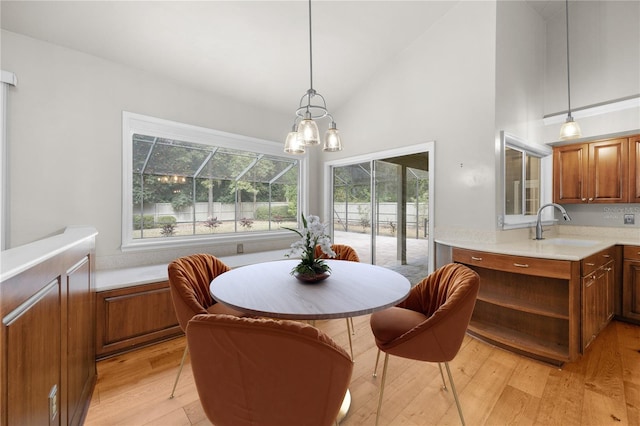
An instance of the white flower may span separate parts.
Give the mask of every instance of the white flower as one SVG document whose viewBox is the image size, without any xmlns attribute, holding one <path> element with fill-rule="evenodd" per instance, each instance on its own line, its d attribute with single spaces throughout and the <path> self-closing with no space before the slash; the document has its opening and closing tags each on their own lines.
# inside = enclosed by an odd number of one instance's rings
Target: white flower
<svg viewBox="0 0 640 426">
<path fill-rule="evenodd" d="M 305 219 L 304 213 L 302 216 L 303 228 L 301 231 L 290 228 L 285 228 L 297 233 L 302 238 L 291 244 L 290 250 L 286 255 L 287 257 L 300 255 L 301 259 L 300 264 L 291 272 L 311 272 L 328 271 L 329 267 L 323 260 L 315 257 L 315 247 L 319 245 L 323 253 L 330 257 L 335 257 L 336 253 L 331 248 L 331 241 L 326 229 L 326 225 L 320 222 L 319 216 L 311 215 Z"/>
</svg>

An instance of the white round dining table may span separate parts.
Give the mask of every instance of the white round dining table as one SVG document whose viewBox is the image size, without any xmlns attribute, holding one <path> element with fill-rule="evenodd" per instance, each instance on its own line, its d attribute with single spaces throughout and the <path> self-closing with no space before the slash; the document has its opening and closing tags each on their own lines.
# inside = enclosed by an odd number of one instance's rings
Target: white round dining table
<svg viewBox="0 0 640 426">
<path fill-rule="evenodd" d="M 233 269 L 217 276 L 210 284 L 210 292 L 215 300 L 243 312 L 253 315 L 286 319 L 305 320 L 343 318 L 365 315 L 397 304 L 406 298 L 411 287 L 407 278 L 396 272 L 384 267 L 364 263 L 339 260 L 325 260 L 331 269 L 330 277 L 317 283 L 302 283 L 289 273 L 300 260 L 282 260 L 254 264 Z"/>
</svg>

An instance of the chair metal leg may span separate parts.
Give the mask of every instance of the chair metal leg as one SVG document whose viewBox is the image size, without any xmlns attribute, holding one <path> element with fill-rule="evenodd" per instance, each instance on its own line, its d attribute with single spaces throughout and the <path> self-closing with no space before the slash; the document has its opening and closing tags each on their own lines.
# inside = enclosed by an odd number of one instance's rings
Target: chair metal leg
<svg viewBox="0 0 640 426">
<path fill-rule="evenodd" d="M 440 362 L 438 362 L 438 365 L 441 376 L 442 381 L 443 385 L 442 388 L 443 390 L 447 390 L 447 388 L 444 375 L 443 372 L 442 366 Z"/>
<path fill-rule="evenodd" d="M 383 370 L 383 375 L 382 377 L 380 390 L 378 406 L 376 414 L 376 426 L 378 426 L 380 417 L 382 401 L 383 399 L 383 395 L 385 384 L 387 371 L 389 355 L 388 353 L 385 353 L 384 365 Z"/>
<path fill-rule="evenodd" d="M 451 385 L 452 392 L 453 392 L 458 411 L 461 421 L 463 426 L 465 426 L 465 423 L 461 407 L 458 396 L 453 379 L 453 378 L 450 371 L 449 364 L 448 362 L 445 362 L 445 366 L 447 371 L 449 380 Z"/>
<path fill-rule="evenodd" d="M 354 336 L 355 334 L 355 329 L 353 319 L 353 317 L 349 317 L 349 321 L 351 326 L 351 331 Z"/>
<path fill-rule="evenodd" d="M 174 394 L 179 378 L 184 365 L 185 360 L 188 352 L 188 346 L 185 346 L 185 348 L 180 365 L 175 381 L 173 387 L 170 397 L 171 400 L 174 396 Z"/>
<path fill-rule="evenodd" d="M 354 361 L 353 348 L 352 343 L 352 339 L 351 334 L 352 336 L 351 330 L 352 332 L 351 326 L 350 328 L 349 318 L 346 318 L 347 328 L 349 341 L 350 351 L 352 361 Z"/>
<path fill-rule="evenodd" d="M 379 361 L 379 359 L 381 351 L 379 348 L 377 352 L 376 360 L 374 368 L 374 371 L 372 375 L 373 377 L 377 377 L 377 369 Z"/>
</svg>

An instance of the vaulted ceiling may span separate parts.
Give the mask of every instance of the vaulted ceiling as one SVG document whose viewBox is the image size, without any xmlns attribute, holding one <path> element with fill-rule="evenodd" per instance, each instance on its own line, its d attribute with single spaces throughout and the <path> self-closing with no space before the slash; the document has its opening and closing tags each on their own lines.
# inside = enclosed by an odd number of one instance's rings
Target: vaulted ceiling
<svg viewBox="0 0 640 426">
<path fill-rule="evenodd" d="M 53 43 L 168 78 L 193 87 L 277 111 L 292 113 L 301 97 L 310 86 L 308 2 L 300 0 L 275 1 L 22 1 L 3 0 L 0 4 L 1 25 L 3 29 Z M 352 94 L 453 7 L 458 1 L 340 1 L 314 0 L 312 4 L 313 30 L 313 87 L 326 98 L 330 110 L 338 109 Z M 565 4 L 562 0 L 547 1 L 527 0 L 544 17 L 551 15 Z"/>
</svg>

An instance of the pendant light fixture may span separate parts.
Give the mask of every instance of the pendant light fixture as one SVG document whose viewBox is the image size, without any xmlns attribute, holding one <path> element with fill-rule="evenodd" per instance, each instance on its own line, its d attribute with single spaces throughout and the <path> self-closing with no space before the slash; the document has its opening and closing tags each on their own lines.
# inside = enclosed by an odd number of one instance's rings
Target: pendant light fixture
<svg viewBox="0 0 640 426">
<path fill-rule="evenodd" d="M 581 137 L 581 129 L 577 122 L 575 122 L 571 114 L 570 78 L 569 42 L 569 11 L 568 0 L 565 0 L 566 12 L 566 28 L 567 72 L 568 105 L 568 115 L 565 122 L 560 129 L 560 140 L 567 140 Z"/>
<path fill-rule="evenodd" d="M 332 116 L 327 109 L 325 100 L 323 96 L 315 91 L 313 87 L 312 31 L 311 0 L 309 0 L 309 45 L 310 79 L 310 87 L 300 100 L 299 107 L 296 111 L 296 115 L 292 129 L 286 137 L 284 151 L 293 154 L 305 154 L 305 146 L 312 146 L 320 144 L 319 130 L 315 120 L 326 118 L 330 119 L 329 127 L 325 134 L 323 150 L 331 152 L 342 150 L 342 144 L 340 135 Z"/>
</svg>

